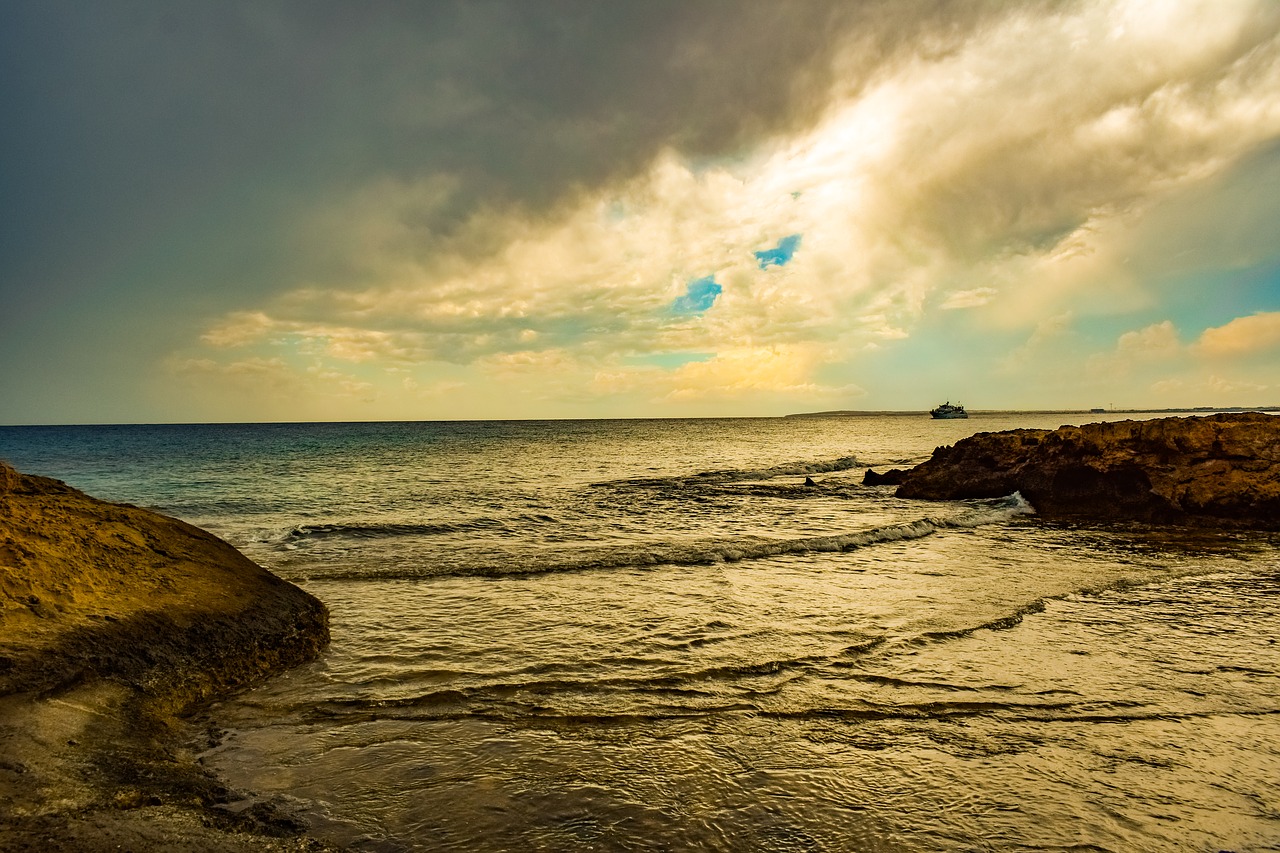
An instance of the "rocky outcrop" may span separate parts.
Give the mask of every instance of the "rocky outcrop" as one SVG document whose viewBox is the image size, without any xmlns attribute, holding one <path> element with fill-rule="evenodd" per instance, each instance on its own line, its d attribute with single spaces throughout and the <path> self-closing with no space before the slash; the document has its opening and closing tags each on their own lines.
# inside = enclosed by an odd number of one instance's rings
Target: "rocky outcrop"
<svg viewBox="0 0 1280 853">
<path fill-rule="evenodd" d="M 906 469 L 893 468 L 881 473 L 869 468 L 864 474 L 863 485 L 877 486 L 886 485 L 900 485 L 904 480 L 908 472 Z"/>
<path fill-rule="evenodd" d="M 98 501 L 56 480 L 24 475 L 0 462 L 0 849 L 267 850 L 320 849 L 287 818 L 263 813 L 234 813 L 225 806 L 239 797 L 206 774 L 174 743 L 180 716 L 203 701 L 316 657 L 329 639 L 327 608 L 312 596 L 266 571 L 218 538 L 189 524 L 137 507 Z"/>
<path fill-rule="evenodd" d="M 980 433 L 953 445 L 937 448 L 932 458 L 906 473 L 895 494 L 907 498 L 948 499 L 999 497 L 1017 491 L 1043 516 L 1280 529 L 1280 418 L 1260 412 L 1064 426 L 1054 430 L 1015 430 L 998 433 Z"/>
<path fill-rule="evenodd" d="M 217 537 L 184 522 L 133 506 L 101 502 L 55 480 L 21 474 L 0 462 L 0 684 L 0 693 L 55 687 L 59 684 L 92 676 L 113 678 L 172 698 L 177 705 L 189 704 L 315 657 L 328 639 L 327 610 L 314 597 L 267 572 Z"/>
</svg>

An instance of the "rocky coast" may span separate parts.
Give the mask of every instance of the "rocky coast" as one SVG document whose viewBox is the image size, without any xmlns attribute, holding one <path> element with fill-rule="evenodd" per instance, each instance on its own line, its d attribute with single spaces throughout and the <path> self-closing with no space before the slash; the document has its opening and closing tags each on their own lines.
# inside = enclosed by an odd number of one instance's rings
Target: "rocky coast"
<svg viewBox="0 0 1280 853">
<path fill-rule="evenodd" d="M 317 599 L 266 571 L 218 538 L 196 527 L 142 508 L 97 500 L 56 480 L 25 475 L 0 462 L 0 850 L 126 850 L 205 851 L 318 850 L 325 847 L 301 834 L 302 826 L 272 806 L 231 790 L 201 769 L 188 743 L 193 731 L 184 718 L 206 701 L 316 657 L 328 641 L 328 613 Z"/>
<path fill-rule="evenodd" d="M 912 469 L 867 477 L 868 484 L 897 484 L 897 496 L 940 500 L 998 497 L 1019 491 L 1042 517 L 1280 530 L 1280 417 L 1259 413 L 1234 413 L 1195 417 L 1177 417 L 1064 426 L 1054 430 L 1026 429 L 977 434 L 951 445 L 937 448 L 930 459 Z"/>
</svg>

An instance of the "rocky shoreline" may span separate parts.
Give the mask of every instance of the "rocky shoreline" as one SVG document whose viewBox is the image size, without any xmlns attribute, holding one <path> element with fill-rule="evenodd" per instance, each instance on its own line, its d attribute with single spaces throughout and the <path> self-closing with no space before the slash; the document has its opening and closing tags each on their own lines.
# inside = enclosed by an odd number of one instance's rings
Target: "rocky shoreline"
<svg viewBox="0 0 1280 853">
<path fill-rule="evenodd" d="M 1018 491 L 1042 517 L 1051 518 L 1280 530 L 1280 417 L 1258 413 L 1235 413 L 1196 417 L 1179 417 L 1066 426 L 1053 430 L 1020 429 L 996 433 L 980 433 L 951 445 L 937 448 L 930 459 L 907 471 L 869 472 L 865 482 L 871 485 L 896 485 L 899 497 L 941 500 L 1000 497 Z"/>
<path fill-rule="evenodd" d="M 315 658 L 328 642 L 328 612 L 320 601 L 264 570 L 217 537 L 178 520 L 132 506 L 98 501 L 56 480 L 22 474 L 0 462 L 0 850 L 126 850 L 205 851 L 324 850 L 293 818 L 228 789 L 202 769 L 181 741 L 189 732 L 183 718 L 208 700 Z"/>
</svg>

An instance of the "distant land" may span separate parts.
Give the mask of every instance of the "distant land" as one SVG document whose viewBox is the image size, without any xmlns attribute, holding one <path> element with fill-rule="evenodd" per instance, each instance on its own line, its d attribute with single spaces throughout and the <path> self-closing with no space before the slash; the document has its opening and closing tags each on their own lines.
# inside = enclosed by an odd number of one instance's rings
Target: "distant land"
<svg viewBox="0 0 1280 853">
<path fill-rule="evenodd" d="M 1280 406 L 1233 406 L 1223 407 L 1200 406 L 1179 408 L 1069 409 L 1027 410 L 1023 409 L 1007 410 L 996 409 L 992 410 L 970 409 L 970 415 L 1047 414 L 1195 414 L 1254 412 L 1280 413 Z M 832 410 L 828 411 L 789 414 L 784 417 L 791 418 L 843 416 L 853 417 L 876 416 L 916 416 L 928 414 L 928 410 Z"/>
</svg>

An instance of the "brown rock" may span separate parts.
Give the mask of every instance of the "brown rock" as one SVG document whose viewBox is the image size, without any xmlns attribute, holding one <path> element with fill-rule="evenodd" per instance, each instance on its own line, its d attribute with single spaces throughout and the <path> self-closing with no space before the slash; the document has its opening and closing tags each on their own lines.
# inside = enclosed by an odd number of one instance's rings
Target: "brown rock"
<svg viewBox="0 0 1280 853">
<path fill-rule="evenodd" d="M 873 469 L 869 469 L 865 472 L 863 480 L 863 485 L 870 485 L 874 486 L 883 485 L 899 485 L 903 482 L 908 471 L 904 469 L 893 468 L 881 473 L 877 472 Z"/>
<path fill-rule="evenodd" d="M 1015 430 L 998 433 L 982 433 L 935 451 L 931 459 L 908 472 L 896 494 L 908 498 L 945 499 L 996 497 L 1019 491 L 1042 516 L 1280 529 L 1280 418 L 1260 412 L 1064 426 L 1054 430 Z"/>
<path fill-rule="evenodd" d="M 268 808 L 232 813 L 225 806 L 243 797 L 207 774 L 180 744 L 181 715 L 207 699 L 315 657 L 328 641 L 328 613 L 320 601 L 266 571 L 214 536 L 189 524 L 140 508 L 96 500 L 56 480 L 24 475 L 0 462 L 0 850 L 281 851 L 329 849 L 301 834 L 301 824 Z"/>
<path fill-rule="evenodd" d="M 182 706 L 315 657 L 328 641 L 327 610 L 315 598 L 264 570 L 217 537 L 184 522 L 140 508 L 96 500 L 54 479 L 23 475 L 0 462 L 0 693 L 52 687 L 75 678 L 107 677 L 162 692 Z"/>
</svg>

